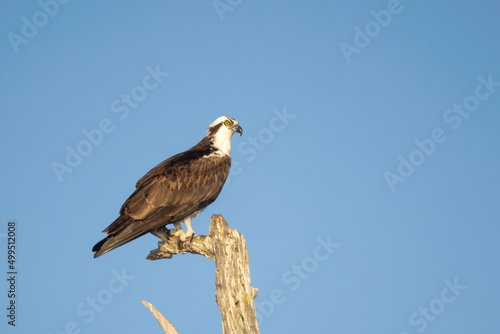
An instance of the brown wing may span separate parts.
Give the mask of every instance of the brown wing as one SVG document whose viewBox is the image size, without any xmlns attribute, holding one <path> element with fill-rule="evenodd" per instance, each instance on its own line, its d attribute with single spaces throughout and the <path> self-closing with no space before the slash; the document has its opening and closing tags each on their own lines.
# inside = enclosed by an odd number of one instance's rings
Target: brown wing
<svg viewBox="0 0 500 334">
<path fill-rule="evenodd" d="M 219 194 L 229 173 L 231 161 L 229 156 L 210 158 L 186 159 L 186 154 L 196 154 L 190 151 L 171 157 L 155 167 L 138 181 L 135 192 L 129 197 L 120 210 L 120 217 L 103 231 L 108 233 L 108 237 L 94 246 L 96 252 L 95 257 L 99 256 L 153 230 L 171 223 L 178 222 L 207 206 L 215 200 Z"/>
<path fill-rule="evenodd" d="M 123 205 L 120 214 L 129 216 L 135 220 L 151 220 L 150 218 L 156 217 L 160 211 L 162 217 L 157 217 L 157 228 L 169 223 L 180 221 L 194 212 L 205 207 L 216 199 L 222 188 L 228 175 L 230 166 L 230 157 L 223 157 L 198 159 L 179 166 L 169 166 L 160 174 L 148 178 L 147 182 L 143 182 Z"/>
</svg>

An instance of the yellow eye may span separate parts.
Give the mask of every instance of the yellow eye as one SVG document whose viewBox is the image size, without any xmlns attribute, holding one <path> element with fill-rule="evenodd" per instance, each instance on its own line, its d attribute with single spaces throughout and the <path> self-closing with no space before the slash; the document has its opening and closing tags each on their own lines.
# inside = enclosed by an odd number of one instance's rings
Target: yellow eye
<svg viewBox="0 0 500 334">
<path fill-rule="evenodd" d="M 224 125 L 229 126 L 230 125 L 230 121 L 228 120 L 227 119 L 224 123 Z"/>
</svg>

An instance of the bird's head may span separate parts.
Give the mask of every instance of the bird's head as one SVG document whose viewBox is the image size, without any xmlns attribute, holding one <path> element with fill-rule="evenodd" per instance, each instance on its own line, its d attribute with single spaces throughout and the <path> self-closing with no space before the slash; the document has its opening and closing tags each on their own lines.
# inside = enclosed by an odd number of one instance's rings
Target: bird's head
<svg viewBox="0 0 500 334">
<path fill-rule="evenodd" d="M 231 147 L 230 141 L 233 134 L 236 132 L 240 133 L 242 136 L 243 131 L 237 120 L 230 117 L 225 116 L 221 116 L 214 121 L 208 128 L 207 133 L 207 137 L 209 137 L 211 141 L 212 146 L 221 151 L 225 154 L 229 155 Z"/>
</svg>

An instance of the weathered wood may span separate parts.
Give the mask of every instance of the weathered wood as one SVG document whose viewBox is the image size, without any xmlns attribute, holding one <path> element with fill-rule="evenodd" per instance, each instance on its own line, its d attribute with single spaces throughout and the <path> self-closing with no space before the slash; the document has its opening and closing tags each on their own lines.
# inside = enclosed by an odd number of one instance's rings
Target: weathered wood
<svg viewBox="0 0 500 334">
<path fill-rule="evenodd" d="M 173 258 L 172 255 L 189 253 L 202 255 L 215 261 L 216 271 L 216 298 L 222 318 L 223 334 L 258 334 L 259 332 L 254 302 L 259 291 L 251 286 L 247 247 L 244 237 L 237 230 L 229 228 L 227 223 L 221 214 L 212 216 L 208 237 L 195 235 L 190 239 L 182 241 L 177 237 L 169 236 L 167 229 L 159 229 L 152 234 L 163 240 L 158 243 L 158 248 L 150 252 L 147 259 L 153 260 Z"/>
<path fill-rule="evenodd" d="M 165 334 L 178 334 L 177 330 L 174 327 L 154 306 L 148 302 L 143 300 L 140 301 L 148 308 L 158 321 L 163 330 L 164 330 Z"/>
<path fill-rule="evenodd" d="M 189 253 L 202 255 L 210 259 L 214 260 L 214 256 L 212 240 L 210 236 L 195 235 L 191 238 L 183 241 L 177 236 L 170 236 L 167 229 L 164 227 L 151 233 L 161 239 L 163 240 L 158 243 L 158 248 L 151 251 L 147 258 L 150 260 L 167 259 L 172 258 L 173 255 L 178 254 L 184 254 Z"/>
</svg>

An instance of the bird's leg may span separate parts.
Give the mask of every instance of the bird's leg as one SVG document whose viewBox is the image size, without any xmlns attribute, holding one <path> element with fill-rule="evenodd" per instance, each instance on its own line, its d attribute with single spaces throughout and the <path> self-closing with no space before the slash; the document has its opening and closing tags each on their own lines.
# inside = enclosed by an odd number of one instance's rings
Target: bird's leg
<svg viewBox="0 0 500 334">
<path fill-rule="evenodd" d="M 176 222 L 175 224 L 174 222 L 175 231 L 171 230 L 169 230 L 170 235 L 172 236 L 176 236 L 181 237 L 181 238 L 183 241 L 182 237 L 185 233 L 182 228 L 180 222 Z"/>
<path fill-rule="evenodd" d="M 186 218 L 184 221 L 185 224 L 187 228 L 187 232 L 180 236 L 180 239 L 183 241 L 187 239 L 195 234 L 193 228 L 192 230 L 191 222 L 191 218 Z"/>
</svg>

